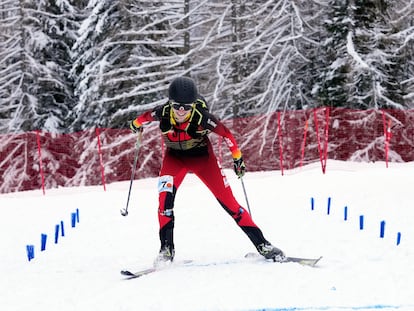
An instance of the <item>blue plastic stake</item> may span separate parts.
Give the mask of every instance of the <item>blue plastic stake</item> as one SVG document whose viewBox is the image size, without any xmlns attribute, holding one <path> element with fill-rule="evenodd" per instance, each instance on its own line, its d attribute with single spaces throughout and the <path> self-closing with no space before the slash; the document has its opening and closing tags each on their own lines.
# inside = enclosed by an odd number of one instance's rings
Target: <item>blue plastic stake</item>
<svg viewBox="0 0 414 311">
<path fill-rule="evenodd" d="M 395 244 L 400 245 L 401 241 L 401 232 L 398 232 L 397 235 L 397 243 Z"/>
<path fill-rule="evenodd" d="M 360 230 L 363 230 L 364 226 L 364 216 L 362 215 L 360 215 L 359 220 L 359 226 Z"/>
<path fill-rule="evenodd" d="M 34 259 L 35 256 L 34 251 L 34 245 L 26 245 L 26 249 L 27 253 L 28 261 L 32 261 L 30 260 Z"/>
<path fill-rule="evenodd" d="M 331 199 L 331 197 L 328 197 L 327 213 L 327 215 L 330 215 Z"/>
<path fill-rule="evenodd" d="M 60 231 L 60 225 L 58 224 L 56 224 L 55 229 L 55 237 L 54 241 L 56 245 L 58 242 L 59 235 Z"/>
<path fill-rule="evenodd" d="M 79 222 L 79 210 L 77 207 L 76 212 L 76 220 L 78 224 Z"/>
<path fill-rule="evenodd" d="M 381 221 L 380 228 L 380 238 L 384 238 L 385 232 L 385 221 Z"/>
<path fill-rule="evenodd" d="M 314 199 L 315 198 L 311 197 L 311 209 L 313 212 L 314 208 Z"/>
<path fill-rule="evenodd" d="M 344 221 L 347 221 L 348 217 L 348 208 L 346 205 L 344 208 Z"/>
<path fill-rule="evenodd" d="M 73 229 L 76 225 L 76 213 L 71 213 L 71 225 Z"/>
<path fill-rule="evenodd" d="M 41 251 L 45 251 L 46 250 L 47 234 L 41 234 Z"/>
<path fill-rule="evenodd" d="M 65 235 L 64 226 L 64 222 L 62 221 L 60 222 L 61 232 L 61 236 L 64 237 Z"/>
</svg>

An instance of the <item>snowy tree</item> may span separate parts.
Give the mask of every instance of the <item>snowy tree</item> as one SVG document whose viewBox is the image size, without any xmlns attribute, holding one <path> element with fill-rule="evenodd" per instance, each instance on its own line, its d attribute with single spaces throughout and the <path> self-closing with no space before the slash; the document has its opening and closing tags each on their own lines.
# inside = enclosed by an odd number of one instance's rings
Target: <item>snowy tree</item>
<svg viewBox="0 0 414 311">
<path fill-rule="evenodd" d="M 76 80 L 77 90 L 79 101 L 75 111 L 76 115 L 73 129 L 77 130 L 88 128 L 92 126 L 109 127 L 116 127 L 125 126 L 126 122 L 134 117 L 137 112 L 159 102 L 166 95 L 165 91 L 171 78 L 185 72 L 168 68 L 176 63 L 184 69 L 182 57 L 174 56 L 178 53 L 183 54 L 183 40 L 184 34 L 182 28 L 184 22 L 183 13 L 178 11 L 182 9 L 183 5 L 165 4 L 160 1 L 95 1 L 91 0 L 87 8 L 90 13 L 80 29 L 80 36 L 73 49 L 77 57 L 72 73 Z M 171 40 L 166 40 L 166 36 L 170 36 Z M 177 27 L 172 29 L 172 25 Z"/>
<path fill-rule="evenodd" d="M 347 48 L 348 52 L 352 57 L 352 70 L 350 74 L 350 82 L 351 86 L 350 95 L 350 100 L 356 108 L 380 108 L 385 107 L 400 108 L 404 108 L 404 104 L 401 100 L 403 94 L 397 94 L 400 93 L 398 84 L 396 83 L 401 76 L 396 76 L 397 72 L 393 69 L 398 56 L 394 54 L 395 47 L 399 44 L 390 38 L 389 34 L 388 1 L 361 0 L 355 0 L 352 6 L 353 14 L 353 30 L 347 34 Z M 388 88 L 393 85 L 393 89 Z"/>
<path fill-rule="evenodd" d="M 44 35 L 44 45 L 39 52 L 38 62 L 40 62 L 43 68 L 39 81 L 39 88 L 36 95 L 38 99 L 39 104 L 36 110 L 38 116 L 33 124 L 37 128 L 52 132 L 58 131 L 61 132 L 66 132 L 71 122 L 69 112 L 73 109 L 75 101 L 73 87 L 73 82 L 69 76 L 69 72 L 72 65 L 70 50 L 76 37 L 76 17 L 77 11 L 67 0 L 43 1 L 43 7 L 36 8 L 39 13 L 36 17 L 38 24 L 34 25 L 35 31 Z M 42 2 L 38 2 L 39 6 Z"/>
<path fill-rule="evenodd" d="M 181 56 L 184 60 L 190 58 L 191 67 L 186 67 L 185 73 L 190 73 L 199 83 L 201 91 L 209 101 L 211 109 L 223 118 L 263 113 L 276 110 L 279 105 L 285 106 L 289 95 L 295 87 L 292 77 L 292 60 L 300 58 L 296 48 L 297 41 L 303 34 L 301 17 L 299 11 L 291 1 L 269 1 L 251 1 L 233 0 L 231 1 L 190 1 L 190 35 L 191 51 Z"/>
<path fill-rule="evenodd" d="M 0 1 L 1 12 L 0 25 L 0 104 L 0 133 L 6 133 L 14 129 L 15 131 L 24 120 L 23 118 L 18 122 L 13 122 L 15 115 L 21 99 L 23 90 L 18 87 L 24 85 L 21 73 L 24 65 L 22 61 L 23 51 L 23 35 L 21 10 L 18 1 Z"/>
<path fill-rule="evenodd" d="M 319 105 L 326 106 L 360 108 L 403 108 L 409 106 L 406 101 L 407 87 L 401 82 L 408 81 L 407 76 L 409 70 L 406 64 L 412 57 L 405 48 L 403 48 L 407 30 L 407 23 L 410 19 L 401 16 L 402 8 L 409 8 L 407 1 L 397 6 L 395 1 L 372 1 L 330 0 L 324 8 L 326 15 L 323 25 L 325 30 L 322 37 L 320 58 L 315 60 L 319 67 L 320 74 L 313 88 L 313 92 L 316 96 L 314 101 Z"/>
<path fill-rule="evenodd" d="M 219 19 L 224 21 L 228 20 L 233 21 L 231 47 L 223 51 L 219 58 L 216 66 L 217 72 L 214 78 L 219 80 L 214 84 L 213 103 L 218 105 L 222 117 L 233 117 L 235 111 L 240 115 L 248 115 L 265 113 L 281 109 L 286 109 L 290 104 L 288 100 L 296 87 L 294 76 L 297 68 L 294 68 L 293 63 L 302 57 L 297 48 L 298 43 L 304 35 L 305 31 L 301 14 L 299 9 L 293 1 L 234 1 L 232 10 L 223 10 L 223 12 L 232 12 L 232 18 L 225 16 Z M 239 105 L 239 110 L 234 110 L 229 103 Z M 231 97 L 226 96 L 226 92 L 231 93 Z"/>
<path fill-rule="evenodd" d="M 277 110 L 328 105 L 332 106 L 375 107 L 383 102 L 391 101 L 398 107 L 398 100 L 387 92 L 391 85 L 397 85 L 388 74 L 396 74 L 402 68 L 380 68 L 380 64 L 387 64 L 394 55 L 385 51 L 380 41 L 389 40 L 387 35 L 375 36 L 379 29 L 376 24 L 386 25 L 386 19 L 375 16 L 386 16 L 387 5 L 375 6 L 374 21 L 362 11 L 363 5 L 353 1 L 257 1 L 233 0 L 229 1 L 183 0 L 155 1 L 91 1 L 89 5 L 90 16 L 84 23 L 80 38 L 74 49 L 79 57 L 73 71 L 77 81 L 79 103 L 76 108 L 77 118 L 73 129 L 87 128 L 94 125 L 115 127 L 122 126 L 139 112 L 165 101 L 168 84 L 175 76 L 188 75 L 196 79 L 201 92 L 209 101 L 210 109 L 224 119 L 239 116 L 265 113 Z M 367 34 L 374 46 L 362 37 L 363 32 Z M 395 75 L 394 80 L 401 79 Z"/>
<path fill-rule="evenodd" d="M 241 116 L 264 114 L 278 110 L 325 106 L 342 106 L 358 108 L 413 107 L 414 89 L 413 15 L 414 0 L 324 0 L 302 1 L 280 0 L 167 0 L 163 1 L 145 0 L 44 0 L 40 1 L 18 0 L 1 0 L 0 35 L 2 39 L 0 46 L 0 132 L 26 131 L 36 129 L 51 131 L 76 131 L 93 127 L 123 127 L 139 113 L 161 103 L 166 99 L 169 81 L 178 76 L 189 75 L 197 81 L 200 91 L 207 99 L 213 112 L 223 119 Z"/>
<path fill-rule="evenodd" d="M 90 1 L 88 9 L 90 14 L 82 26 L 80 37 L 73 51 L 79 56 L 73 71 L 76 82 L 79 102 L 75 110 L 77 117 L 73 129 L 87 128 L 94 125 L 115 127 L 122 126 L 139 112 L 165 100 L 168 83 L 178 75 L 188 75 L 197 80 L 201 92 L 210 103 L 210 108 L 222 118 L 274 111 L 280 105 L 286 106 L 290 95 L 295 87 L 292 69 L 292 60 L 299 57 L 295 44 L 304 31 L 299 11 L 291 1 L 254 1 L 234 0 L 230 1 L 182 0 L 164 1 Z"/>
<path fill-rule="evenodd" d="M 385 89 L 385 94 L 391 98 L 391 100 L 404 102 L 405 107 L 414 108 L 414 21 L 413 17 L 414 13 L 414 0 L 406 0 L 402 1 L 389 1 L 393 4 L 388 11 L 391 18 L 389 32 L 389 37 L 392 44 L 386 46 L 393 48 L 389 52 L 392 56 L 386 68 L 388 79 Z"/>
<path fill-rule="evenodd" d="M 67 117 L 74 101 L 71 81 L 68 78 L 68 69 L 71 63 L 69 51 L 74 38 L 73 25 L 71 17 L 74 12 L 70 4 L 66 1 L 22 1 L 5 3 L 12 6 L 2 21 L 7 28 L 3 35 L 7 36 L 2 51 L 2 57 L 5 82 L 2 87 L 1 106 L 3 112 L 1 130 L 8 132 L 25 131 L 40 129 L 53 132 L 66 130 L 69 123 Z"/>
<path fill-rule="evenodd" d="M 319 56 L 322 60 L 320 70 L 320 74 L 317 80 L 315 91 L 317 97 L 318 103 L 323 106 L 339 107 L 344 106 L 349 104 L 347 99 L 349 94 L 349 90 L 347 86 L 347 82 L 350 65 L 346 47 L 348 34 L 351 29 L 350 13 L 348 0 L 332 0 L 327 7 L 326 18 L 323 23 L 326 36 L 322 43 L 322 50 Z"/>
<path fill-rule="evenodd" d="M 298 22 L 296 31 L 298 35 L 294 42 L 294 49 L 296 52 L 296 57 L 289 63 L 290 82 L 292 86 L 291 90 L 287 95 L 288 99 L 285 106 L 290 109 L 305 109 L 311 107 L 319 106 L 320 99 L 317 96 L 323 87 L 324 83 L 324 79 L 323 75 L 327 66 L 326 61 L 327 40 L 325 40 L 327 31 L 323 26 L 326 21 L 326 17 L 331 5 L 318 1 L 297 2 L 294 7 Z"/>
</svg>

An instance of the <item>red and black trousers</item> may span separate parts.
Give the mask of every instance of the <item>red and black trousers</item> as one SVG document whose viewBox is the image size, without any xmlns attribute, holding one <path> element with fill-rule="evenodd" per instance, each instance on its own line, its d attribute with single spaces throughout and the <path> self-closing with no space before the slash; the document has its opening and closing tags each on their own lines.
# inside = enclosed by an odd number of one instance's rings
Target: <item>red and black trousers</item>
<svg viewBox="0 0 414 311">
<path fill-rule="evenodd" d="M 224 174 L 210 145 L 208 154 L 195 156 L 177 155 L 167 150 L 164 157 L 160 174 L 158 186 L 159 196 L 159 203 L 158 216 L 160 229 L 159 233 L 161 244 L 161 248 L 167 247 L 174 248 L 174 241 L 173 237 L 174 225 L 174 214 L 173 210 L 174 206 L 175 196 L 184 178 L 188 172 L 194 173 L 209 189 L 229 215 L 234 219 L 237 224 L 246 234 L 255 246 L 267 242 L 258 226 L 254 223 L 250 215 L 236 200 L 228 183 Z"/>
</svg>

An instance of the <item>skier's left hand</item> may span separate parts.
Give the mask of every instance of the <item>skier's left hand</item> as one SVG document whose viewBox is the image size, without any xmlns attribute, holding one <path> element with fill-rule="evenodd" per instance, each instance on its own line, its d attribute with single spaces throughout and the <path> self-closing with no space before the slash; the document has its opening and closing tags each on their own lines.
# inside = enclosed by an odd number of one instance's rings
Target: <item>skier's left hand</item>
<svg viewBox="0 0 414 311">
<path fill-rule="evenodd" d="M 137 121 L 136 120 L 132 120 L 134 121 L 130 122 L 130 129 L 133 133 L 137 134 L 142 132 L 143 130 L 142 125 L 137 124 Z"/>
<path fill-rule="evenodd" d="M 233 158 L 234 164 L 234 170 L 237 176 L 240 178 L 244 176 L 246 168 L 245 165 L 244 161 L 242 156 L 238 157 L 240 158 Z"/>
</svg>

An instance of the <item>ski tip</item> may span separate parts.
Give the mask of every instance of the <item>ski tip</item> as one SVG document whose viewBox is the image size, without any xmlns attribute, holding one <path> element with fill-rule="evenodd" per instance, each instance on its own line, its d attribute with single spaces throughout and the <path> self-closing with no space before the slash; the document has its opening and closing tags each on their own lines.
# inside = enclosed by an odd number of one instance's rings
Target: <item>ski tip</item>
<svg viewBox="0 0 414 311">
<path fill-rule="evenodd" d="M 322 256 L 321 256 L 315 261 L 315 265 L 324 257 Z"/>
<path fill-rule="evenodd" d="M 288 262 L 286 263 L 293 262 L 298 263 L 305 266 L 315 267 L 317 264 L 322 258 L 322 256 L 318 257 L 320 258 L 309 258 L 291 257 L 286 257 L 286 260 L 283 262 Z"/>
<path fill-rule="evenodd" d="M 315 259 L 311 259 L 307 262 L 306 262 L 302 264 L 307 265 L 311 267 L 316 267 L 316 266 L 320 260 L 321 260 L 323 256 L 319 256 L 321 257 Z"/>
<path fill-rule="evenodd" d="M 321 256 L 317 258 L 309 258 L 293 257 L 287 256 L 284 261 L 280 261 L 274 260 L 274 262 L 279 262 L 284 263 L 295 262 L 306 266 L 310 266 L 312 267 L 316 266 L 319 261 L 324 257 L 322 256 Z M 265 258 L 256 253 L 247 253 L 244 257 L 248 259 L 256 259 L 258 258 L 263 259 Z"/>
<path fill-rule="evenodd" d="M 122 270 L 120 271 L 121 275 L 127 276 L 131 276 L 135 274 L 127 270 Z"/>
</svg>

